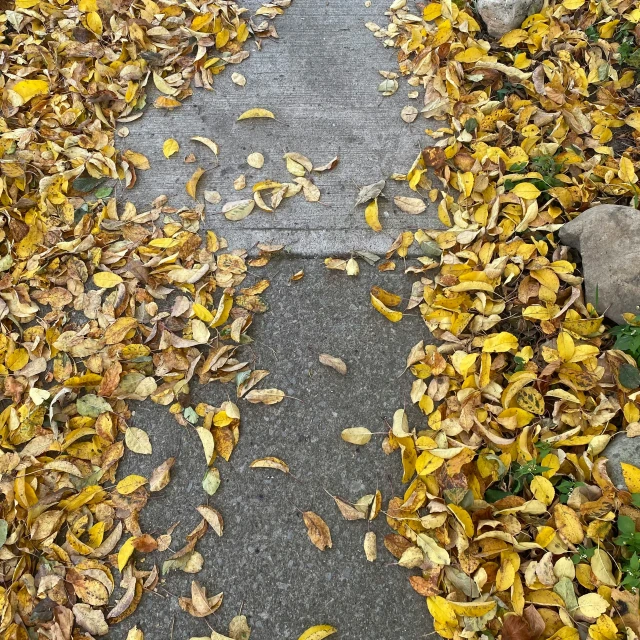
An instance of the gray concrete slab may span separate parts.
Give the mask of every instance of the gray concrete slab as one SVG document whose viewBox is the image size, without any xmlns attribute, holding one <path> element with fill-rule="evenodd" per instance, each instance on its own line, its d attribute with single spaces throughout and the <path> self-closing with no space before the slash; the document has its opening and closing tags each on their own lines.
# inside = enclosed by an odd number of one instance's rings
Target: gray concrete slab
<svg viewBox="0 0 640 640">
<path fill-rule="evenodd" d="M 412 216 L 395 209 L 391 201 L 381 201 L 381 222 L 385 230 L 376 235 L 364 222 L 363 207 L 353 208 L 359 186 L 375 182 L 396 172 L 405 173 L 426 141 L 424 118 L 408 125 L 399 118 L 402 106 L 419 103 L 406 97 L 410 88 L 403 82 L 395 96 L 384 98 L 378 91 L 381 70 L 396 71 L 396 50 L 386 49 L 364 25 L 370 20 L 385 25 L 389 0 L 374 0 L 368 9 L 362 0 L 294 0 L 292 6 L 275 23 L 281 39 L 265 41 L 261 52 L 251 43 L 251 58 L 216 77 L 214 91 L 196 90 L 193 97 L 173 113 L 149 107 L 142 119 L 129 125 L 130 135 L 118 143 L 123 147 L 141 151 L 149 157 L 153 169 L 138 174 L 138 186 L 123 195 L 143 207 L 160 194 L 170 195 L 172 205 L 194 205 L 185 191 L 185 184 L 198 165 L 209 169 L 200 182 L 200 201 L 202 189 L 218 190 L 226 201 L 251 197 L 250 188 L 236 193 L 232 183 L 243 172 L 250 184 L 262 179 L 292 180 L 281 158 L 285 151 L 305 153 L 318 167 L 338 155 L 341 161 L 337 169 L 313 177 L 322 192 L 321 203 L 307 203 L 300 195 L 287 201 L 273 214 L 257 210 L 242 222 L 227 222 L 220 212 L 222 205 L 207 205 L 207 225 L 228 238 L 232 246 L 250 247 L 257 242 L 285 242 L 296 255 L 309 256 L 348 252 L 359 248 L 383 253 L 400 231 L 438 225 L 433 204 L 424 215 Z M 278 119 L 235 122 L 239 115 L 253 106 L 271 109 Z M 219 166 L 209 150 L 189 138 L 201 134 L 216 141 L 220 147 Z M 180 152 L 168 160 L 162 155 L 162 143 L 171 136 L 180 142 Z M 267 159 L 261 171 L 250 168 L 246 163 L 247 154 L 258 151 Z M 413 195 L 405 183 L 390 183 L 386 193 Z M 240 71 L 248 80 L 244 89 L 231 83 L 231 72 Z M 195 165 L 182 162 L 189 152 L 198 156 Z"/>
<path fill-rule="evenodd" d="M 402 494 L 400 456 L 387 456 L 380 450 L 381 435 L 364 447 L 349 445 L 339 438 L 343 428 L 364 425 L 376 432 L 383 431 L 397 408 L 410 405 L 411 375 L 402 375 L 408 350 L 421 339 L 429 341 L 430 335 L 417 313 L 408 313 L 400 323 L 392 324 L 371 308 L 367 291 L 375 283 L 408 298 L 411 281 L 400 273 L 382 273 L 365 265 L 357 279 L 327 270 L 319 260 L 286 259 L 272 261 L 261 273 L 273 283 L 264 295 L 271 309 L 256 319 L 252 332 L 255 342 L 244 352 L 255 359 L 255 366 L 272 372 L 263 384 L 283 389 L 288 396 L 281 404 L 269 407 L 238 401 L 242 418 L 240 442 L 229 463 L 219 462 L 223 484 L 208 503 L 221 511 L 226 524 L 222 539 L 209 531 L 196 547 L 205 557 L 204 570 L 194 576 L 174 571 L 158 591 L 160 595 L 146 594 L 137 612 L 109 634 L 117 640 L 136 622 L 149 640 L 209 635 L 209 625 L 224 633 L 231 618 L 241 611 L 250 617 L 254 640 L 295 640 L 309 625 L 330 623 L 339 629 L 339 640 L 421 640 L 433 630 L 424 599 L 412 590 L 408 581 L 409 571 L 394 565 L 395 559 L 383 548 L 382 537 L 391 531 L 382 515 L 370 526 L 378 535 L 378 561 L 368 563 L 362 545 L 368 522 L 345 522 L 325 490 L 353 501 L 380 488 L 386 505 L 391 496 Z M 206 466 L 196 431 L 178 426 L 164 408 L 146 403 L 137 405 L 131 424 L 148 430 L 153 446 L 153 456 L 127 455 L 119 473 L 147 473 L 169 456 L 177 457 L 171 484 L 159 494 L 154 494 L 142 515 L 143 529 L 157 535 L 179 520 L 171 548 L 182 547 L 185 535 L 200 521 L 195 508 L 208 500 L 200 483 Z M 210 594 L 225 592 L 223 607 L 206 621 L 193 618 L 179 608 L 176 596 L 188 595 L 192 576 L 206 586 Z M 309 543 L 300 510 L 313 510 L 323 517 L 331 528 L 334 547 L 322 553 Z M 194 399 L 217 405 L 236 393 L 231 385 L 194 386 Z M 286 460 L 297 479 L 272 471 L 248 468 L 251 461 L 269 454 Z M 318 355 L 323 352 L 344 358 L 349 372 L 344 376 L 319 364 Z M 290 283 L 289 277 L 302 268 L 306 274 L 300 282 Z M 419 426 L 419 418 L 413 414 L 412 425 Z"/>
</svg>

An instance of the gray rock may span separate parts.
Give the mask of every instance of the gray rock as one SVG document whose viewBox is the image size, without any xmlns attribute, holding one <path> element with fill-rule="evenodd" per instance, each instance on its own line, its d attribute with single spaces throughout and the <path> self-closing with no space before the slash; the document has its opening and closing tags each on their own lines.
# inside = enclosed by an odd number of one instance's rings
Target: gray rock
<svg viewBox="0 0 640 640">
<path fill-rule="evenodd" d="M 543 0 L 477 0 L 477 9 L 485 23 L 488 31 L 490 35 L 498 38 L 510 31 L 520 27 L 525 18 L 530 15 L 539 12 L 543 5 Z"/>
<path fill-rule="evenodd" d="M 581 255 L 587 301 L 592 303 L 602 313 L 615 322 L 623 323 L 622 313 L 640 313 L 640 211 L 631 207 L 615 205 L 600 205 L 583 212 L 580 216 L 563 226 L 559 233 L 562 243 L 576 249 Z"/>
<path fill-rule="evenodd" d="M 603 454 L 608 459 L 607 466 L 607 471 L 614 485 L 619 489 L 626 489 L 620 462 L 628 463 L 640 467 L 640 449 L 638 440 L 629 438 L 623 433 L 612 439 Z"/>
</svg>

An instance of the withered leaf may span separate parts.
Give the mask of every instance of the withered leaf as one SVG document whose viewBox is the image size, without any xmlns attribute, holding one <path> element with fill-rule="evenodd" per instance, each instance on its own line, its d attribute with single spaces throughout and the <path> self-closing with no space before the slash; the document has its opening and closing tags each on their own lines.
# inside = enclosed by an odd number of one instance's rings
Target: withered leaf
<svg viewBox="0 0 640 640">
<path fill-rule="evenodd" d="M 251 468 L 262 468 L 273 469 L 281 471 L 284 473 L 289 473 L 289 466 L 283 461 L 277 458 L 273 457 L 265 457 L 253 461 L 250 465 Z"/>
<path fill-rule="evenodd" d="M 347 371 L 347 366 L 341 358 L 329 355 L 330 354 L 320 354 L 319 359 L 320 363 L 328 367 L 332 368 L 342 375 L 346 375 Z"/>
<path fill-rule="evenodd" d="M 175 462 L 175 458 L 170 457 L 153 470 L 149 480 L 149 488 L 151 492 L 155 492 L 160 491 L 167 486 L 170 481 L 170 472 Z"/>
<path fill-rule="evenodd" d="M 351 504 L 344 500 L 336 496 L 332 496 L 343 517 L 347 520 L 351 521 L 355 520 L 366 519 L 366 513 L 358 509 Z"/>
<path fill-rule="evenodd" d="M 312 511 L 307 511 L 303 513 L 303 519 L 307 529 L 308 536 L 312 543 L 321 551 L 323 551 L 327 548 L 332 548 L 332 542 L 329 528 L 322 518 Z"/>
<path fill-rule="evenodd" d="M 215 509 L 206 505 L 202 505 L 196 508 L 202 516 L 208 523 L 217 535 L 221 537 L 223 532 L 224 524 L 221 514 Z"/>
<path fill-rule="evenodd" d="M 359 192 L 355 203 L 356 205 L 363 204 L 367 203 L 377 198 L 382 192 L 386 185 L 386 180 L 381 180 L 381 181 L 367 185 L 361 188 Z"/>
</svg>

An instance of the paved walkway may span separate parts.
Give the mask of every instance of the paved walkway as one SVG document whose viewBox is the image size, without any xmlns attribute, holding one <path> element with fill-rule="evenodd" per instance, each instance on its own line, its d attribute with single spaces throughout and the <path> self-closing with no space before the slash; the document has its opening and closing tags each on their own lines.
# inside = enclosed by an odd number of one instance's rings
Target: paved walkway
<svg viewBox="0 0 640 640">
<path fill-rule="evenodd" d="M 125 145 L 147 154 L 153 170 L 140 174 L 136 188 L 125 196 L 142 206 L 163 193 L 176 205 L 192 204 L 183 187 L 196 166 L 212 167 L 202 179 L 204 188 L 219 190 L 225 200 L 245 197 L 234 192 L 232 182 L 241 172 L 250 177 L 290 180 L 281 158 L 284 151 L 298 151 L 320 165 L 339 154 L 340 167 L 316 178 L 322 192 L 322 205 L 294 198 L 273 214 L 257 211 L 242 222 L 226 222 L 217 206 L 207 205 L 207 224 L 236 247 L 248 248 L 260 241 L 287 244 L 289 257 L 275 260 L 258 274 L 273 281 L 264 295 L 271 309 L 256 319 L 253 330 L 255 367 L 270 369 L 269 385 L 283 389 L 290 397 L 274 408 L 240 403 L 242 418 L 241 439 L 229 465 L 221 461 L 222 487 L 209 503 L 223 513 L 226 528 L 222 539 L 210 532 L 197 544 L 206 563 L 200 574 L 171 573 L 156 595 L 147 595 L 134 615 L 110 633 L 114 639 L 125 638 L 127 630 L 136 622 L 150 640 L 209 635 L 209 625 L 225 634 L 229 620 L 240 611 L 249 617 L 254 640 L 295 640 L 309 625 L 330 623 L 339 629 L 339 640 L 420 640 L 433 630 L 423 598 L 411 590 L 408 571 L 397 566 L 381 541 L 390 530 L 382 514 L 371 528 L 378 533 L 378 561 L 367 563 L 362 546 L 368 523 L 344 521 L 325 489 L 352 501 L 379 488 L 386 500 L 401 493 L 399 455 L 385 456 L 380 449 L 381 436 L 362 449 L 342 442 L 340 432 L 351 425 L 382 432 L 398 407 L 409 406 L 410 376 L 402 376 L 408 351 L 421 339 L 431 339 L 416 310 L 396 326 L 371 309 L 368 289 L 376 283 L 409 299 L 411 279 L 399 272 L 382 274 L 363 263 L 359 278 L 326 270 L 321 258 L 361 249 L 383 253 L 401 230 L 436 225 L 433 212 L 411 217 L 381 202 L 383 233 L 376 235 L 364 224 L 362 207 L 353 208 L 357 187 L 408 169 L 424 139 L 423 127 L 404 123 L 398 113 L 408 101 L 406 85 L 392 98 L 382 98 L 377 90 L 380 69 L 394 70 L 394 52 L 384 49 L 364 26 L 369 20 L 383 24 L 386 2 L 377 0 L 367 9 L 363 0 L 297 0 L 276 24 L 282 40 L 267 43 L 247 61 L 218 78 L 215 92 L 196 91 L 193 99 L 172 114 L 150 108 L 141 120 L 132 124 Z M 160 494 L 155 494 L 143 514 L 143 529 L 158 535 L 179 520 L 171 548 L 178 549 L 200 518 L 194 508 L 207 500 L 200 486 L 205 463 L 197 436 L 176 424 L 162 408 L 147 402 L 138 408 L 132 424 L 148 430 L 154 447 L 153 457 L 128 455 L 121 473 L 146 473 L 172 454 L 177 457 L 171 484 Z M 181 612 L 175 596 L 188 596 L 192 576 L 206 586 L 209 594 L 225 592 L 223 608 L 205 621 Z M 300 514 L 311 509 L 324 518 L 332 530 L 334 548 L 322 553 L 310 544 Z M 286 459 L 297 479 L 275 472 L 248 469 L 251 460 L 268 455 Z M 194 387 L 195 398 L 215 405 L 230 397 L 232 386 Z M 324 352 L 342 357 L 350 368 L 346 378 L 318 363 L 318 354 Z M 237 116 L 250 107 L 270 108 L 278 120 L 236 122 Z M 221 146 L 217 168 L 210 152 L 189 137 L 207 135 Z M 168 136 L 181 142 L 180 154 L 166 161 L 160 148 Z M 265 154 L 265 167 L 259 172 L 245 165 L 245 157 L 255 150 Z M 229 80 L 233 70 L 247 76 L 247 86 L 241 89 Z M 289 277 L 303 268 L 306 275 L 299 283 L 289 283 Z M 392 184 L 388 192 L 410 194 L 406 185 Z M 193 151 L 199 164 L 184 164 L 181 159 Z"/>
</svg>

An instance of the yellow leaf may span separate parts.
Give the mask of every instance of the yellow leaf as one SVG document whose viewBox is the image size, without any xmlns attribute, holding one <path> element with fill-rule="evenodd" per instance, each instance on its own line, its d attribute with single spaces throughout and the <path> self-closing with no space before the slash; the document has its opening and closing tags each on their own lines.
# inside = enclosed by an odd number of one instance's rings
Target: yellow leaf
<svg viewBox="0 0 640 640">
<path fill-rule="evenodd" d="M 555 489 L 550 481 L 542 476 L 535 476 L 530 483 L 530 488 L 535 498 L 547 506 L 552 504 L 555 494 Z"/>
<path fill-rule="evenodd" d="M 101 19 L 98 13 L 94 11 L 91 12 L 86 15 L 87 24 L 88 28 L 97 35 L 102 35 L 103 27 Z"/>
<path fill-rule="evenodd" d="M 631 114 L 625 119 L 625 123 L 635 129 L 640 131 L 640 111 L 636 111 Z"/>
<path fill-rule="evenodd" d="M 268 456 L 260 459 L 255 460 L 250 464 L 250 468 L 265 468 L 278 470 L 284 473 L 289 473 L 289 466 L 283 461 L 275 457 Z"/>
<path fill-rule="evenodd" d="M 154 72 L 153 75 L 154 84 L 159 91 L 164 94 L 168 96 L 174 96 L 179 91 L 173 87 L 165 80 L 158 73 Z"/>
<path fill-rule="evenodd" d="M 473 173 L 469 171 L 462 174 L 458 174 L 458 181 L 460 190 L 465 194 L 465 196 L 469 197 L 473 191 L 475 180 Z"/>
<path fill-rule="evenodd" d="M 365 210 L 365 220 L 370 227 L 376 232 L 382 231 L 382 226 L 380 223 L 378 215 L 378 209 L 377 198 L 376 198 L 368 204 Z"/>
<path fill-rule="evenodd" d="M 122 154 L 124 159 L 131 163 L 136 169 L 145 170 L 150 169 L 150 164 L 147 157 L 141 153 L 136 152 L 129 149 Z"/>
<path fill-rule="evenodd" d="M 621 462 L 621 464 L 623 475 L 627 488 L 630 493 L 636 493 L 640 492 L 640 468 L 638 468 L 633 465 L 627 463 Z"/>
<path fill-rule="evenodd" d="M 514 62 L 514 67 L 520 70 L 527 69 L 531 65 L 531 61 L 528 57 L 525 52 L 521 52 L 515 55 Z"/>
<path fill-rule="evenodd" d="M 527 39 L 529 35 L 527 31 L 523 29 L 515 29 L 502 36 L 500 43 L 503 47 L 508 48 L 512 48 L 516 46 L 520 43 Z"/>
<path fill-rule="evenodd" d="M 5 364 L 8 369 L 12 371 L 17 371 L 23 368 L 29 361 L 29 354 L 27 350 L 23 348 L 17 348 L 5 357 Z"/>
<path fill-rule="evenodd" d="M 224 293 L 219 303 L 216 313 L 211 322 L 211 328 L 215 328 L 225 323 L 233 306 L 233 296 Z"/>
<path fill-rule="evenodd" d="M 423 13 L 423 19 L 426 21 L 432 21 L 441 16 L 442 14 L 442 6 L 440 2 L 432 2 L 424 8 Z"/>
<path fill-rule="evenodd" d="M 564 626 L 551 636 L 548 640 L 580 640 L 580 635 L 577 629 L 573 627 L 568 626 Z M 558 603 L 557 607 L 558 606 L 564 606 L 564 602 L 563 604 Z"/>
<path fill-rule="evenodd" d="M 534 185 L 530 183 L 525 182 L 521 182 L 516 185 L 512 191 L 512 193 L 524 199 L 529 200 L 535 200 L 541 193 L 539 189 Z"/>
<path fill-rule="evenodd" d="M 561 358 L 565 362 L 570 362 L 574 355 L 575 351 L 575 344 L 572 337 L 566 332 L 562 331 L 559 335 L 557 341 L 558 351 Z"/>
<path fill-rule="evenodd" d="M 135 537 L 133 536 L 126 540 L 120 549 L 117 556 L 118 568 L 121 573 L 134 551 L 134 547 Z"/>
<path fill-rule="evenodd" d="M 556 526 L 560 534 L 569 542 L 573 544 L 578 544 L 582 542 L 584 538 L 584 532 L 580 521 L 574 510 L 569 506 L 561 504 L 557 504 L 554 508 L 553 513 Z"/>
<path fill-rule="evenodd" d="M 122 495 L 127 495 L 133 492 L 145 484 L 146 484 L 147 480 L 145 477 L 138 475 L 132 474 L 119 481 L 116 486 L 116 490 Z"/>
<path fill-rule="evenodd" d="M 596 619 L 606 612 L 610 607 L 609 603 L 600 595 L 597 593 L 589 593 L 578 598 L 578 603 L 580 612 L 589 618 L 596 618 Z"/>
<path fill-rule="evenodd" d="M 205 307 L 198 303 L 193 303 L 192 309 L 197 318 L 201 320 L 206 323 L 211 323 L 214 318 L 213 314 Z"/>
<path fill-rule="evenodd" d="M 630 184 L 634 184 L 638 181 L 638 177 L 635 172 L 634 164 L 630 159 L 625 156 L 620 159 L 620 169 L 618 174 L 619 178 L 625 182 Z"/>
<path fill-rule="evenodd" d="M 40 95 L 46 95 L 49 91 L 49 83 L 44 80 L 21 80 L 14 85 L 11 89 L 15 92 L 22 98 L 23 104 L 26 103 L 34 97 Z"/>
<path fill-rule="evenodd" d="M 546 320 L 550 320 L 552 316 L 551 310 L 544 307 L 540 305 L 532 305 L 524 309 L 522 313 L 526 319 L 543 321 Z"/>
<path fill-rule="evenodd" d="M 266 109 L 260 108 L 254 108 L 246 111 L 238 117 L 238 121 L 255 118 L 266 118 L 275 119 L 274 114 L 270 111 Z"/>
<path fill-rule="evenodd" d="M 195 136 L 191 138 L 191 140 L 199 142 L 206 146 L 217 156 L 219 152 L 219 148 L 217 144 L 212 140 L 206 137 L 202 136 Z"/>
<path fill-rule="evenodd" d="M 417 542 L 422 551 L 426 554 L 430 561 L 438 565 L 444 565 L 442 566 L 450 565 L 451 561 L 449 553 L 437 543 L 435 539 L 425 534 L 419 534 L 418 537 Z"/>
<path fill-rule="evenodd" d="M 203 448 L 205 456 L 206 464 L 209 465 L 213 460 L 214 455 L 215 451 L 215 446 L 214 439 L 212 434 L 209 430 L 204 427 L 197 427 L 196 430 L 201 441 Z"/>
<path fill-rule="evenodd" d="M 398 311 L 393 311 L 387 307 L 384 303 L 372 294 L 371 295 L 371 302 L 374 308 L 386 318 L 392 322 L 396 323 L 401 320 L 403 316 L 402 312 Z"/>
<path fill-rule="evenodd" d="M 455 60 L 462 63 L 474 63 L 476 62 L 485 55 L 485 51 L 477 47 L 471 47 L 455 55 Z"/>
<path fill-rule="evenodd" d="M 456 518 L 464 528 L 466 536 L 470 538 L 474 535 L 474 527 L 473 522 L 468 512 L 462 508 L 454 504 L 449 504 L 448 507 L 450 511 L 454 514 Z"/>
<path fill-rule="evenodd" d="M 481 617 L 487 614 L 497 607 L 497 602 L 493 600 L 489 601 L 483 602 L 450 602 L 451 607 L 456 614 L 467 617 Z"/>
<path fill-rule="evenodd" d="M 604 614 L 597 619 L 596 624 L 589 626 L 589 636 L 595 640 L 616 640 L 618 632 L 616 625 L 610 617 Z"/>
<path fill-rule="evenodd" d="M 604 24 L 599 28 L 599 34 L 601 38 L 606 39 L 611 39 L 615 32 L 616 28 L 620 21 L 618 20 L 613 20 Z"/>
<path fill-rule="evenodd" d="M 418 457 L 415 464 L 415 470 L 423 478 L 431 474 L 443 465 L 445 461 L 444 459 L 433 454 L 429 451 L 423 451 Z"/>
<path fill-rule="evenodd" d="M 483 352 L 488 353 L 497 353 L 510 351 L 518 348 L 518 339 L 510 333 L 506 332 L 500 332 L 502 333 L 492 335 L 485 340 L 483 346 Z"/>
<path fill-rule="evenodd" d="M 541 415 L 545 412 L 545 407 L 544 400 L 540 392 L 533 387 L 526 387 L 519 391 L 516 397 L 516 401 L 519 407 L 530 414 Z"/>
<path fill-rule="evenodd" d="M 186 185 L 186 193 L 196 200 L 196 192 L 198 183 L 201 177 L 205 173 L 205 169 L 199 167 L 192 175 Z"/>
<path fill-rule="evenodd" d="M 584 3 L 585 5 L 586 0 L 564 0 L 562 4 L 566 9 L 573 10 L 580 8 Z"/>
<path fill-rule="evenodd" d="M 317 625 L 308 629 L 300 636 L 298 640 L 322 640 L 337 632 L 337 629 L 329 625 Z"/>
<path fill-rule="evenodd" d="M 431 47 L 437 47 L 449 41 L 453 31 L 451 20 L 447 19 L 442 22 L 438 27 L 437 31 L 431 42 Z"/>
<path fill-rule="evenodd" d="M 94 274 L 93 279 L 94 284 L 98 287 L 108 289 L 116 286 L 123 282 L 122 277 L 112 272 L 108 271 L 102 271 Z"/>
<path fill-rule="evenodd" d="M 81 12 L 85 13 L 99 10 L 98 9 L 97 0 L 79 0 L 78 4 L 78 8 Z"/>
<path fill-rule="evenodd" d="M 505 551 L 501 553 L 501 565 L 496 575 L 496 588 L 500 591 L 505 591 L 513 586 L 515 582 L 517 572 L 520 566 L 520 557 L 516 552 L 510 551 Z"/>
<path fill-rule="evenodd" d="M 163 153 L 167 159 L 179 151 L 179 143 L 174 138 L 168 138 L 163 144 Z"/>
<path fill-rule="evenodd" d="M 264 166 L 264 157 L 260 152 L 255 152 L 248 155 L 247 160 L 247 164 L 253 168 L 260 169 Z"/>
<path fill-rule="evenodd" d="M 370 430 L 364 427 L 351 427 L 343 430 L 341 434 L 342 439 L 347 442 L 352 444 L 361 445 L 367 444 L 371 440 L 372 434 Z"/>
<path fill-rule="evenodd" d="M 427 603 L 428 609 L 435 621 L 441 625 L 455 628 L 457 625 L 457 617 L 451 605 L 451 603 L 440 596 L 429 596 L 427 599 Z"/>
</svg>

